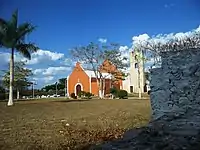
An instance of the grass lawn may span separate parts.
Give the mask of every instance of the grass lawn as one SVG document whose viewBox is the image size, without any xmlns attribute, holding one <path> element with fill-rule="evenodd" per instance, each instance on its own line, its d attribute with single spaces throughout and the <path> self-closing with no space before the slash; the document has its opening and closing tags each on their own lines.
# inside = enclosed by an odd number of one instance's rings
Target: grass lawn
<svg viewBox="0 0 200 150">
<path fill-rule="evenodd" d="M 121 137 L 124 132 L 130 128 L 135 127 L 139 127 L 147 124 L 150 116 L 150 100 L 88 100 L 90 101 L 82 100 L 59 100 L 55 99 L 53 100 L 39 100 L 19 101 L 15 103 L 15 106 L 11 107 L 7 107 L 5 102 L 0 102 L 0 149 L 12 150 L 35 149 L 50 149 L 54 150 L 59 149 L 87 149 L 88 145 Z"/>
</svg>

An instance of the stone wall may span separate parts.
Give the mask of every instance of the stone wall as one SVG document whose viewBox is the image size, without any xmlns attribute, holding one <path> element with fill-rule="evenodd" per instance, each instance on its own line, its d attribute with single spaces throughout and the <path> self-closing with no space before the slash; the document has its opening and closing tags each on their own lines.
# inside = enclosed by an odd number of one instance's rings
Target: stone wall
<svg viewBox="0 0 200 150">
<path fill-rule="evenodd" d="M 162 62 L 161 68 L 156 68 L 151 70 L 151 80 L 150 82 L 151 92 L 150 99 L 151 97 L 152 115 L 152 119 L 154 120 L 164 115 L 175 114 L 179 115 L 181 114 L 185 114 L 188 110 L 196 112 L 200 107 L 200 49 L 191 49 L 189 50 L 180 51 L 172 52 L 164 52 L 161 54 Z"/>
<path fill-rule="evenodd" d="M 163 52 L 161 55 L 162 59 L 162 63 L 161 68 L 155 68 L 151 70 L 150 80 L 151 92 L 150 96 L 151 100 L 152 112 L 152 121 L 145 128 L 137 129 L 133 129 L 125 133 L 123 138 L 116 141 L 112 141 L 98 146 L 91 147 L 92 150 L 108 150 L 112 149 L 125 150 L 174 150 L 176 149 L 181 150 L 200 150 L 200 49 L 191 49 L 189 50 L 180 51 L 172 52 Z"/>
</svg>

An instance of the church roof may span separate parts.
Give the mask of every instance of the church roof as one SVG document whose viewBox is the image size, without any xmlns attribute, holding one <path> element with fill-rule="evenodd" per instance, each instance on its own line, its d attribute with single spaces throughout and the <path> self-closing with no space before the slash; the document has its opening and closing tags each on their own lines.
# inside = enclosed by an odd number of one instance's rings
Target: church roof
<svg viewBox="0 0 200 150">
<path fill-rule="evenodd" d="M 93 70 L 89 70 L 83 67 L 80 62 L 77 62 L 76 65 L 77 66 L 81 67 L 84 72 L 90 77 L 92 78 L 96 78 L 95 72 Z M 111 79 L 112 75 L 109 73 L 103 72 L 101 73 L 103 77 L 103 78 L 107 79 Z M 99 73 L 98 72 L 98 77 L 100 77 Z"/>
<path fill-rule="evenodd" d="M 89 70 L 84 70 L 86 74 L 90 77 L 95 77 L 96 79 L 96 76 L 94 72 L 95 71 Z M 107 73 L 102 73 L 103 78 L 110 79 L 111 79 L 111 74 Z M 98 75 L 99 77 L 99 74 Z"/>
</svg>

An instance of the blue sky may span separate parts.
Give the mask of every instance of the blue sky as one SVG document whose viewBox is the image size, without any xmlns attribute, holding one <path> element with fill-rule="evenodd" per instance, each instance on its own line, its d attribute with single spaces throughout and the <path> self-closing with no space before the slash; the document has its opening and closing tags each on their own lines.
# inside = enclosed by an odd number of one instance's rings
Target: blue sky
<svg viewBox="0 0 200 150">
<path fill-rule="evenodd" d="M 165 34 L 182 32 L 186 32 L 199 27 L 200 23 L 200 2 L 197 0 L 83 0 L 53 0 L 49 1 L 41 0 L 0 0 L 0 17 L 9 18 L 14 10 L 18 7 L 19 13 L 19 21 L 23 22 L 27 21 L 32 23 L 38 27 L 36 31 L 31 34 L 28 38 L 37 44 L 42 51 L 36 55 L 41 57 L 40 61 L 36 60 L 29 63 L 28 67 L 34 69 L 41 69 L 36 71 L 35 77 L 38 81 L 38 87 L 40 87 L 44 84 L 54 83 L 58 78 L 67 76 L 71 70 L 65 66 L 67 58 L 69 54 L 69 49 L 79 45 L 85 45 L 92 41 L 96 42 L 100 38 L 107 39 L 108 42 L 116 42 L 124 46 L 130 47 L 132 44 L 132 37 L 141 35 L 146 33 L 150 36 L 161 34 Z M 1 53 L 2 56 L 6 62 L 7 55 Z M 46 77 L 47 82 L 43 82 L 42 77 Z M 3 66 L 3 59 L 1 59 L 2 63 L 0 65 L 1 69 Z M 49 73 L 47 69 L 51 66 Z M 44 71 L 48 72 L 45 75 Z M 52 75 L 50 73 L 55 71 Z M 58 72 L 56 73 L 56 68 Z"/>
</svg>

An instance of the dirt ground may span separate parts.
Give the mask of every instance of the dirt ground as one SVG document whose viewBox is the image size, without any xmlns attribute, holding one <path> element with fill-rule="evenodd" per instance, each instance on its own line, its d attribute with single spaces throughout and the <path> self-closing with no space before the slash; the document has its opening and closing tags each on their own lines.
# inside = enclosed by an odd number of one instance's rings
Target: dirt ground
<svg viewBox="0 0 200 150">
<path fill-rule="evenodd" d="M 124 100 L 62 100 L 56 99 L 54 100 L 34 100 L 20 101 L 16 102 L 14 106 L 10 107 L 7 107 L 5 102 L 0 102 L 0 149 L 3 150 L 48 149 L 52 150 L 61 149 L 87 149 L 92 144 L 97 144 L 103 141 L 112 140 L 121 137 L 125 131 L 131 128 L 144 126 L 148 123 L 150 116 L 150 100 L 136 100 L 132 99 Z"/>
</svg>

